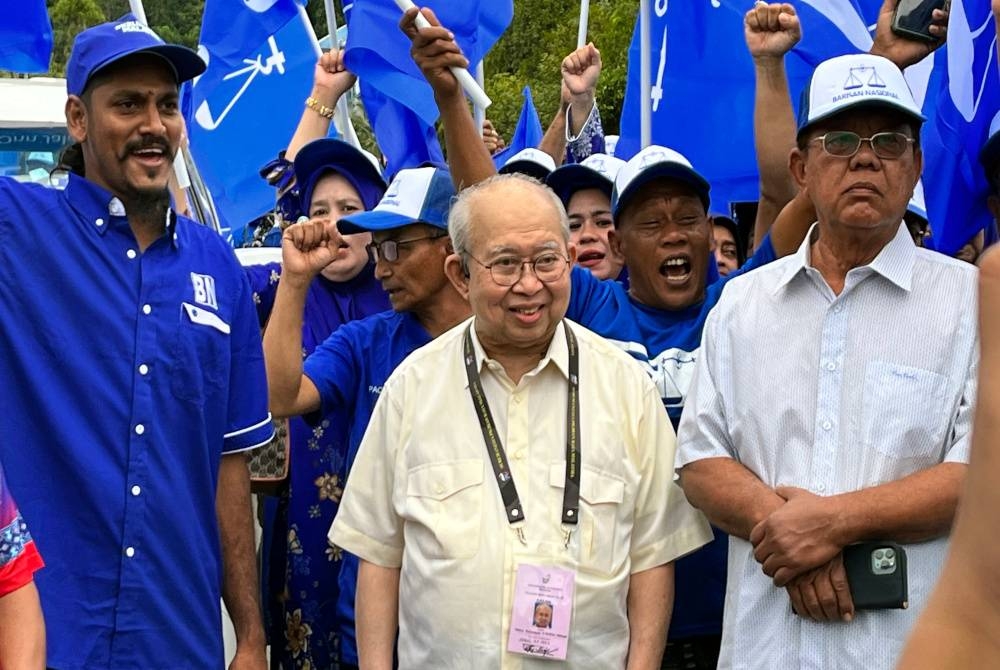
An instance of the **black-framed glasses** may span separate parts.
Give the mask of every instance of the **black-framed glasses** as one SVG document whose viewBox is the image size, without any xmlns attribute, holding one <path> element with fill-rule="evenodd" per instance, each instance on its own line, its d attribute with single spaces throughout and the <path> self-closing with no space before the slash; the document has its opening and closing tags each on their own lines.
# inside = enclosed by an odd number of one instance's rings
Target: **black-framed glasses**
<svg viewBox="0 0 1000 670">
<path fill-rule="evenodd" d="M 812 139 L 810 142 L 821 142 L 825 152 L 833 156 L 848 158 L 854 156 L 860 149 L 862 142 L 868 142 L 876 156 L 883 159 L 899 159 L 916 140 L 900 132 L 890 131 L 877 133 L 869 137 L 862 137 L 856 133 L 849 131 L 833 131 Z"/>
<path fill-rule="evenodd" d="M 414 243 L 427 240 L 433 240 L 444 237 L 448 234 L 443 232 L 437 234 L 403 240 L 385 240 L 381 242 L 377 242 L 373 241 L 365 246 L 371 259 L 376 263 L 379 259 L 389 262 L 394 262 L 398 260 L 400 248 L 405 247 Z"/>
<path fill-rule="evenodd" d="M 523 270 L 525 266 L 530 266 L 537 279 L 543 283 L 549 283 L 557 281 L 563 277 L 569 265 L 569 259 L 556 252 L 546 252 L 531 259 L 525 260 L 516 256 L 501 256 L 489 264 L 484 263 L 469 254 L 467 256 L 489 271 L 494 282 L 500 286 L 509 287 L 515 285 L 523 276 Z"/>
</svg>

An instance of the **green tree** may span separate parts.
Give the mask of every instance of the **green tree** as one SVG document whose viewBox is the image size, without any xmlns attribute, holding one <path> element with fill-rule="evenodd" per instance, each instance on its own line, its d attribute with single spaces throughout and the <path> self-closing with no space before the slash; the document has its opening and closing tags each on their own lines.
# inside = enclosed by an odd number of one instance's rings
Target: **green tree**
<svg viewBox="0 0 1000 670">
<path fill-rule="evenodd" d="M 56 0 L 50 3 L 49 10 L 50 18 L 53 28 L 54 43 L 50 71 L 50 75 L 61 77 L 65 75 L 65 70 L 75 36 L 85 28 L 107 21 L 106 16 L 96 0 Z"/>
</svg>

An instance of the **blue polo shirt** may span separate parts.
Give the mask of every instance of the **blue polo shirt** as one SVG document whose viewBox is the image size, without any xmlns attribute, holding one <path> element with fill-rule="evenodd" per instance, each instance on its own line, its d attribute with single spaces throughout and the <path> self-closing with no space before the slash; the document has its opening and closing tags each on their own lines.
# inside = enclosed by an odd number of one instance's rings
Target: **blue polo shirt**
<svg viewBox="0 0 1000 670">
<path fill-rule="evenodd" d="M 571 295 L 567 317 L 610 340 L 631 354 L 646 370 L 656 385 L 676 431 L 685 399 L 694 371 L 704 325 L 710 311 L 717 303 L 727 280 L 773 261 L 776 257 L 770 238 L 766 236 L 755 254 L 737 271 L 711 282 L 713 273 L 718 277 L 713 258 L 709 264 L 709 281 L 703 301 L 681 310 L 662 310 L 646 306 L 634 300 L 619 282 L 597 280 L 590 272 L 577 266 L 573 268 Z M 714 538 L 708 545 L 677 562 L 675 566 L 675 604 L 668 639 L 673 640 L 699 635 L 717 635 L 721 633 L 724 598 L 728 539 L 724 534 L 713 528 Z"/>
<path fill-rule="evenodd" d="M 431 341 L 430 335 L 410 312 L 398 313 L 389 311 L 345 324 L 339 328 L 307 358 L 304 364 L 304 372 L 320 392 L 322 415 L 339 409 L 351 418 L 347 462 L 349 472 L 384 383 L 399 364 L 413 351 Z M 356 665 L 358 661 L 355 633 L 354 602 L 358 564 L 358 558 L 344 551 L 339 580 L 340 592 L 337 605 L 337 621 L 343 662 Z"/>
<path fill-rule="evenodd" d="M 72 175 L 64 192 L 0 177 L 0 366 L 4 410 L 0 417 L 0 460 L 48 567 L 36 575 L 48 632 L 48 666 L 66 670 L 78 668 L 163 668 L 221 667 L 224 662 L 219 609 L 221 566 L 215 495 L 220 456 L 256 447 L 272 436 L 259 331 L 247 281 L 231 249 L 216 232 L 183 217 L 168 217 L 168 231 L 140 254 L 120 201 L 89 181 Z"/>
</svg>

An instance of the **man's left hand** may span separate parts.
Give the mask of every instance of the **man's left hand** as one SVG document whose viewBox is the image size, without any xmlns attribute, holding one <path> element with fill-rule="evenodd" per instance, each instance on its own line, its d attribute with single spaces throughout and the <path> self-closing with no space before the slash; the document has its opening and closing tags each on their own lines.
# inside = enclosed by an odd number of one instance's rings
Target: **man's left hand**
<svg viewBox="0 0 1000 670">
<path fill-rule="evenodd" d="M 922 41 L 895 34 L 891 27 L 896 8 L 900 0 L 884 0 L 878 16 L 874 41 L 870 53 L 883 56 L 894 62 L 899 68 L 903 69 L 920 61 L 946 42 L 949 14 L 946 4 L 945 10 L 935 9 L 932 13 L 932 22 L 928 32 L 937 39 L 932 42 Z"/>
<path fill-rule="evenodd" d="M 838 621 L 848 622 L 852 620 L 855 612 L 841 553 L 837 553 L 831 561 L 795 578 L 788 584 L 787 589 L 793 610 L 799 616 L 821 622 Z"/>
<path fill-rule="evenodd" d="M 236 653 L 233 660 L 229 666 L 229 670 L 267 670 L 268 666 L 267 662 L 265 645 L 261 644 L 252 645 L 246 644 L 238 644 Z"/>
<path fill-rule="evenodd" d="M 774 580 L 775 586 L 784 587 L 789 581 L 807 571 L 827 563 L 837 555 L 843 547 L 838 538 L 836 523 L 838 518 L 838 508 L 833 498 L 822 497 L 795 487 L 779 487 L 774 491 L 787 502 L 754 527 L 749 538 L 754 547 L 754 558 L 763 565 L 763 571 Z"/>
</svg>

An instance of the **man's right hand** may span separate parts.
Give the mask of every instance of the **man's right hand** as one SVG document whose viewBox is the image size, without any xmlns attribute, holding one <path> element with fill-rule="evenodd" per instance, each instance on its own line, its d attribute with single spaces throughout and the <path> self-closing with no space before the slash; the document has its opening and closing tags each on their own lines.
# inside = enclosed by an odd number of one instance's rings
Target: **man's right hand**
<svg viewBox="0 0 1000 670">
<path fill-rule="evenodd" d="M 328 107 L 333 107 L 343 94 L 350 90 L 357 80 L 356 76 L 347 69 L 344 63 L 343 50 L 332 49 L 321 56 L 314 69 L 314 81 L 312 93 L 312 97 Z"/>
<path fill-rule="evenodd" d="M 780 59 L 801 40 L 801 26 L 793 5 L 786 3 L 769 3 L 759 2 L 745 14 L 744 29 L 746 42 L 751 55 L 756 60 Z"/>
<path fill-rule="evenodd" d="M 431 9 L 425 8 L 419 10 L 431 25 L 425 28 L 417 28 L 416 21 L 418 9 L 410 9 L 405 12 L 399 24 L 400 28 L 412 42 L 411 55 L 437 96 L 448 96 L 461 94 L 461 88 L 450 67 L 468 68 L 469 62 L 464 56 L 452 33 L 442 26 Z"/>
<path fill-rule="evenodd" d="M 341 237 L 336 227 L 336 223 L 327 219 L 312 219 L 288 227 L 284 232 L 282 238 L 282 282 L 296 282 L 300 287 L 307 284 L 327 265 L 335 259 L 341 242 Z"/>
<path fill-rule="evenodd" d="M 841 552 L 828 563 L 802 574 L 791 581 L 786 587 L 794 611 L 797 615 L 820 622 L 851 621 L 855 612 Z"/>
</svg>

